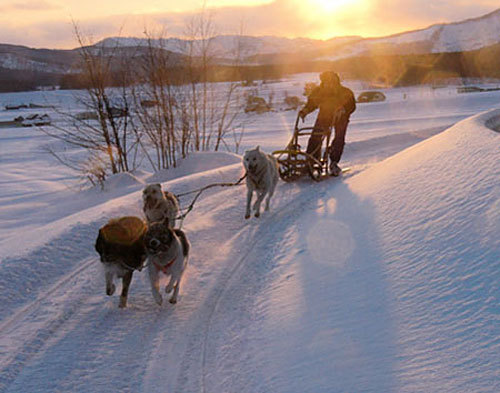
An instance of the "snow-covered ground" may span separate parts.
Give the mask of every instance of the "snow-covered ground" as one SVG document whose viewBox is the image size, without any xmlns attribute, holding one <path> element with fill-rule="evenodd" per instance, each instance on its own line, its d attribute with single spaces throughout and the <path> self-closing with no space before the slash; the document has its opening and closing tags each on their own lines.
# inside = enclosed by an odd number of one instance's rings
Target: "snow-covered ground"
<svg viewBox="0 0 500 393">
<path fill-rule="evenodd" d="M 359 105 L 351 121 L 342 165 L 352 167 L 342 178 L 315 183 L 307 179 L 279 184 L 270 210 L 257 219 L 244 220 L 245 187 L 222 188 L 207 190 L 183 224 L 193 246 L 177 305 L 158 306 L 153 302 L 146 273 L 134 273 L 127 309 L 118 309 L 118 296 L 106 297 L 101 266 L 93 247 L 98 228 L 111 217 L 131 214 L 141 216 L 141 189 L 146 182 L 160 181 L 165 188 L 179 194 L 217 181 L 234 181 L 243 174 L 239 156 L 231 153 L 208 153 L 192 155 L 175 170 L 154 174 L 143 171 L 110 179 L 105 190 L 74 190 L 74 174 L 56 164 L 43 148 L 51 141 L 34 129 L 0 128 L 0 391 L 15 392 L 357 392 L 500 392 L 500 248 L 499 145 L 500 109 L 500 92 L 457 94 L 454 87 L 438 89 L 423 88 L 385 89 L 386 102 Z M 290 136 L 296 112 L 275 112 L 250 116 L 242 150 L 259 144 L 266 152 L 283 147 Z M 276 94 L 301 94 L 304 80 L 316 80 L 313 74 L 266 86 Z M 42 101 L 41 93 L 0 95 L 1 105 Z M 56 103 L 69 92 L 51 92 L 42 99 Z M 358 95 L 362 84 L 348 83 Z M 13 114 L 0 111 L 0 121 Z"/>
</svg>

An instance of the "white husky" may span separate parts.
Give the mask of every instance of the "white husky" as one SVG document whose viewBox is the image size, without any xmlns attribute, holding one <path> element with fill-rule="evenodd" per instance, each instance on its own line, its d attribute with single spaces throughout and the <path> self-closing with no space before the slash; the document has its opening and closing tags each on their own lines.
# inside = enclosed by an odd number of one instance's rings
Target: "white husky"
<svg viewBox="0 0 500 393">
<path fill-rule="evenodd" d="M 250 206 L 254 190 L 257 194 L 257 199 L 253 207 L 256 217 L 260 217 L 260 205 L 267 193 L 265 211 L 269 210 L 270 200 L 274 193 L 277 182 L 279 177 L 278 172 L 278 164 L 276 158 L 266 153 L 261 151 L 259 145 L 255 149 L 246 151 L 243 158 L 243 162 L 247 175 L 246 179 L 247 189 L 247 201 L 245 218 L 248 219 L 250 216 Z"/>
</svg>

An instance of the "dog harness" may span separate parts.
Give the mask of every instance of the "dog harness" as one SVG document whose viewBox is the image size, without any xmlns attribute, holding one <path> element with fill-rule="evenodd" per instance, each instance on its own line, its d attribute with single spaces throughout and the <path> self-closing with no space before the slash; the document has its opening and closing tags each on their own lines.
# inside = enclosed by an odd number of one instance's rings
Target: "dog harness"
<svg viewBox="0 0 500 393">
<path fill-rule="evenodd" d="M 261 185 L 263 175 L 267 168 L 265 167 L 255 173 L 249 172 L 247 170 L 246 174 L 251 182 L 253 183 L 254 187 L 258 190 L 259 190 L 265 187 Z"/>
<path fill-rule="evenodd" d="M 153 262 L 157 270 L 161 271 L 165 274 L 168 275 L 168 268 L 172 266 L 172 265 L 175 261 L 177 257 L 177 254 L 170 262 L 163 266 L 155 262 Z"/>
</svg>

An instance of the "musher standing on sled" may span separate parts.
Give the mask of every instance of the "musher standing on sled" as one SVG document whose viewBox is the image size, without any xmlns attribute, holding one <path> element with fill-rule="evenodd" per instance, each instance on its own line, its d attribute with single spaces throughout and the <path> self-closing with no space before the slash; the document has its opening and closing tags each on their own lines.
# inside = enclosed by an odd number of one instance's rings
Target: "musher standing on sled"
<svg viewBox="0 0 500 393">
<path fill-rule="evenodd" d="M 337 176 L 342 172 L 338 165 L 344 148 L 346 131 L 349 121 L 350 115 L 355 111 L 356 107 L 354 96 L 351 90 L 341 85 L 339 77 L 334 71 L 326 71 L 320 74 L 321 84 L 312 91 L 305 106 L 300 110 L 299 115 L 303 121 L 308 114 L 319 108 L 319 112 L 314 127 L 312 134 L 309 140 L 306 152 L 319 160 L 321 155 L 321 147 L 324 136 L 322 133 L 334 125 L 335 133 L 333 141 L 328 148 L 330 159 L 330 166 L 329 170 L 331 175 Z"/>
</svg>

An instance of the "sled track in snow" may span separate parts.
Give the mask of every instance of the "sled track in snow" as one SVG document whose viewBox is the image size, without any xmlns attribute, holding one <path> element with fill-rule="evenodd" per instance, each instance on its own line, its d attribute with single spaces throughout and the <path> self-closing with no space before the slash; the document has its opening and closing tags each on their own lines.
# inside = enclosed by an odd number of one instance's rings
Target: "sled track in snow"
<svg viewBox="0 0 500 393">
<path fill-rule="evenodd" d="M 2 361 L 1 367 L 0 390 L 9 386 L 15 379 L 29 360 L 36 356 L 46 343 L 76 313 L 87 300 L 86 294 L 97 286 L 97 282 L 81 280 L 83 273 L 90 270 L 95 264 L 95 258 L 86 259 L 81 266 L 62 277 L 47 290 L 43 292 L 32 302 L 21 308 L 11 317 L 0 326 L 0 336 L 21 342 L 15 353 L 8 354 Z M 33 318 L 34 315 L 37 319 L 36 331 L 32 332 L 29 328 L 30 324 L 22 325 L 23 319 Z M 62 301 L 56 298 L 58 293 L 62 293 Z M 71 302 L 67 301 L 69 292 Z"/>
<path fill-rule="evenodd" d="M 201 347 L 201 362 L 200 391 L 203 393 L 208 393 L 207 386 L 207 378 L 208 372 L 207 368 L 208 360 L 208 349 L 210 330 L 217 307 L 224 296 L 229 284 L 237 273 L 244 265 L 258 243 L 264 243 L 263 238 L 269 242 L 269 234 L 272 229 L 261 227 L 268 221 L 272 222 L 284 215 L 293 218 L 285 223 L 286 227 L 292 225 L 301 217 L 291 214 L 298 206 L 303 205 L 308 206 L 313 200 L 327 192 L 332 186 L 328 187 L 324 182 L 320 192 L 321 193 L 313 195 L 307 192 L 301 196 L 302 191 L 298 193 L 298 198 L 276 210 L 272 211 L 269 214 L 257 219 L 262 220 L 257 227 L 252 228 L 253 232 L 252 240 L 247 246 L 248 248 L 226 275 L 220 278 L 215 288 L 211 290 L 208 296 L 208 300 L 210 308 L 205 318 L 201 323 L 205 322 L 204 325 L 203 341 Z M 343 175 L 343 180 L 358 173 L 358 171 L 353 171 L 347 175 Z M 239 236 L 247 230 L 247 226 L 234 235 Z M 312 183 L 315 185 L 321 186 L 321 183 Z M 253 216 L 250 220 L 257 220 Z M 270 240 L 274 240 L 273 235 Z M 278 233 L 283 233 L 279 230 Z"/>
<path fill-rule="evenodd" d="M 3 326 L 16 312 L 37 299 L 42 299 L 45 293 L 56 285 L 62 277 L 71 277 L 71 273 L 89 258 L 95 258 L 94 241 L 100 222 L 99 220 L 89 223 L 68 225 L 62 233 L 34 247 L 19 255 L 1 257 L 0 266 L 0 288 L 4 287 L 9 289 L 4 298 L 0 310 L 0 322 Z"/>
<path fill-rule="evenodd" d="M 58 240 L 64 250 L 70 245 L 69 256 L 62 256 L 78 267 L 61 274 L 58 280 L 39 292 L 34 300 L 29 300 L 19 307 L 12 316 L 5 317 L 0 326 L 0 336 L 19 344 L 15 346 L 16 350 L 0 358 L 0 391 L 7 389 L 17 380 L 24 367 L 44 349 L 51 340 L 60 336 L 61 328 L 74 321 L 74 315 L 92 300 L 88 296 L 96 293 L 99 282 L 90 278 L 94 276 L 98 265 L 94 256 L 87 256 L 78 261 L 70 261 L 75 252 L 70 242 L 75 240 L 72 233 Z M 187 366 L 187 374 L 182 366 L 181 371 L 174 379 L 177 391 L 186 391 L 183 386 L 197 385 L 194 391 L 209 392 L 209 365 L 211 357 L 211 335 L 221 301 L 226 297 L 231 284 L 240 273 L 244 274 L 246 263 L 257 246 L 270 243 L 280 238 L 283 233 L 282 229 L 292 226 L 300 217 L 293 213 L 298 206 L 311 206 L 311 202 L 330 190 L 333 184 L 329 180 L 323 183 L 309 183 L 301 185 L 300 189 L 287 197 L 290 191 L 285 184 L 281 185 L 280 193 L 283 197 L 281 206 L 257 219 L 253 218 L 238 225 L 231 239 L 244 236 L 248 239 L 240 255 L 236 256 L 234 265 L 227 265 L 227 270 L 223 270 L 213 286 L 209 287 L 205 300 L 201 303 L 198 315 L 190 327 L 192 332 L 200 332 L 186 342 L 186 350 L 181 356 L 181 363 Z M 84 247 L 85 254 L 91 255 L 87 244 L 82 242 L 95 232 L 96 223 L 90 224 L 82 234 L 82 228 L 78 225 L 78 247 Z M 54 258 L 54 250 L 50 247 L 48 255 L 43 254 L 44 260 Z M 314 187 L 318 192 L 311 195 L 306 191 L 306 187 Z M 350 172 L 344 179 L 356 174 Z M 272 225 L 273 221 L 279 224 Z"/>
<path fill-rule="evenodd" d="M 13 324 L 17 322 L 21 319 L 27 314 L 31 312 L 50 296 L 63 286 L 67 281 L 71 280 L 82 273 L 84 270 L 88 269 L 91 265 L 95 263 L 95 258 L 86 262 L 78 268 L 68 274 L 64 276 L 55 283 L 52 287 L 38 295 L 38 297 L 32 302 L 23 307 L 15 312 L 15 314 L 7 319 L 7 321 L 3 322 L 0 326 L 0 336 L 4 335 L 6 330 L 8 330 Z"/>
<path fill-rule="evenodd" d="M 250 247 L 230 271 L 228 276 L 223 278 L 222 286 L 221 289 L 216 291 L 217 292 L 208 316 L 204 334 L 201 359 L 202 367 L 202 374 L 201 389 L 202 393 L 206 393 L 207 359 L 207 344 L 208 346 L 210 328 L 216 309 L 225 292 L 227 286 L 236 273 L 243 265 L 249 255 L 250 255 L 260 238 L 258 236 L 254 238 Z"/>
</svg>

